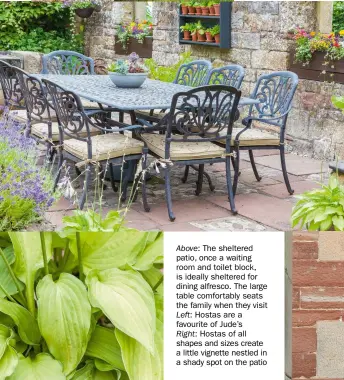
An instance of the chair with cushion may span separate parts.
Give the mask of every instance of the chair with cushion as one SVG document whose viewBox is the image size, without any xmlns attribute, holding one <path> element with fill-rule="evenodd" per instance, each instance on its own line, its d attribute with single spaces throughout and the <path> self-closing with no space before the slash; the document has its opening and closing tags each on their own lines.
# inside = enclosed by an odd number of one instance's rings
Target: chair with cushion
<svg viewBox="0 0 344 380">
<path fill-rule="evenodd" d="M 248 116 L 241 121 L 246 128 L 240 129 L 236 129 L 232 132 L 234 138 L 232 142 L 237 153 L 236 164 L 239 166 L 240 159 L 239 155 L 241 150 L 247 150 L 249 153 L 250 161 L 257 181 L 261 180 L 255 164 L 253 150 L 270 149 L 277 149 L 280 153 L 281 165 L 284 179 L 287 189 L 290 194 L 294 192 L 291 187 L 288 176 L 285 159 L 285 132 L 288 115 L 292 107 L 292 102 L 298 83 L 298 76 L 292 72 L 284 71 L 286 72 L 275 72 L 259 77 L 251 98 L 258 99 L 261 103 L 249 106 Z M 237 187 L 239 168 L 240 167 L 236 167 L 233 187 L 235 192 Z M 278 135 L 264 130 L 264 126 L 271 126 L 278 131 Z M 260 128 L 253 125 L 253 122 L 260 124 Z"/>
<path fill-rule="evenodd" d="M 232 212 L 236 213 L 231 177 L 231 168 L 230 161 L 232 154 L 232 148 L 230 143 L 234 119 L 241 94 L 240 90 L 227 86 L 218 85 L 214 86 L 203 86 L 189 91 L 176 94 L 173 98 L 170 110 L 158 125 L 151 125 L 145 120 L 139 120 L 145 127 L 140 137 L 150 152 L 165 169 L 165 191 L 169 217 L 171 221 L 175 220 L 172 208 L 170 169 L 170 165 L 199 165 L 198 179 L 196 193 L 200 193 L 202 188 L 204 165 L 208 163 L 225 162 L 226 166 L 227 187 L 229 200 Z M 219 141 L 224 135 L 228 143 L 224 148 L 213 143 Z M 145 204 L 145 210 L 149 212 L 149 206 Z M 165 134 L 155 132 L 164 130 Z"/>
<path fill-rule="evenodd" d="M 4 102 L 4 106 L 9 109 L 8 116 L 12 119 L 20 123 L 26 124 L 28 119 L 27 116 L 27 112 L 25 107 L 25 103 L 23 94 L 18 78 L 16 74 L 15 67 L 3 61 L 0 61 L 0 84 L 3 94 Z"/>
<path fill-rule="evenodd" d="M 86 113 L 79 97 L 74 93 L 66 90 L 49 80 L 43 79 L 44 86 L 45 85 L 52 100 L 59 124 L 59 151 L 58 174 L 55 181 L 55 187 L 58 182 L 64 158 L 74 161 L 77 167 L 85 167 L 85 180 L 82 195 L 79 201 L 79 206 L 81 210 L 84 205 L 90 181 L 91 170 L 92 166 L 99 167 L 99 165 L 104 176 L 104 163 L 106 169 L 108 166 L 112 186 L 115 191 L 116 188 L 113 175 L 113 165 L 122 165 L 128 161 L 133 160 L 137 163 L 142 157 L 144 144 L 142 142 L 121 133 L 125 131 L 133 131 L 141 127 L 137 125 L 126 127 L 113 121 L 106 119 L 106 112 L 93 113 L 92 117 Z M 125 201 L 129 179 L 133 173 L 128 171 L 123 179 L 121 199 Z M 102 133 L 94 136 L 94 132 Z M 134 164 L 132 170 L 137 169 Z M 114 133 L 114 125 L 116 129 Z"/>
<path fill-rule="evenodd" d="M 239 65 L 229 65 L 217 68 L 213 68 L 209 73 L 207 77 L 205 82 L 210 85 L 213 84 L 221 84 L 234 87 L 240 89 L 243 80 L 245 75 L 245 71 L 243 67 Z"/>
</svg>

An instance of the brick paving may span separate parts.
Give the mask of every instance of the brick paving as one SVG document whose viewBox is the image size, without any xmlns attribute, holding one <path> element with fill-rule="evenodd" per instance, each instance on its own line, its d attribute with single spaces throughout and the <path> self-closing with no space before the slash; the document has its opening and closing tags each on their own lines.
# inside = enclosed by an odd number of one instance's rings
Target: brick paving
<svg viewBox="0 0 344 380">
<path fill-rule="evenodd" d="M 148 196 L 151 210 L 148 214 L 142 209 L 140 193 L 136 202 L 132 204 L 126 218 L 128 226 L 144 230 L 150 230 L 159 229 L 167 231 L 259 231 L 290 230 L 290 216 L 292 208 L 296 201 L 295 195 L 319 187 L 318 181 L 328 174 L 328 163 L 287 153 L 287 167 L 290 174 L 290 180 L 295 191 L 293 196 L 289 195 L 284 184 L 280 164 L 279 154 L 269 151 L 261 151 L 256 156 L 258 172 L 264 178 L 258 183 L 254 176 L 246 153 L 241 154 L 241 173 L 236 201 L 238 215 L 232 215 L 227 201 L 225 169 L 224 164 L 207 165 L 206 170 L 210 175 L 215 186 L 215 191 L 211 192 L 205 180 L 203 187 L 203 193 L 199 196 L 195 195 L 197 175 L 191 168 L 188 181 L 184 184 L 181 180 L 184 168 L 176 165 L 172 169 L 172 187 L 173 209 L 177 219 L 173 223 L 169 221 L 165 202 L 164 183 L 162 174 L 151 173 L 152 177 L 148 182 Z M 61 199 L 57 204 L 52 207 L 46 215 L 46 219 L 52 229 L 60 229 L 62 222 L 62 216 L 71 215 L 75 206 L 65 199 Z M 118 193 L 113 192 L 109 182 L 104 182 L 108 185 L 103 194 L 103 213 L 118 208 Z M 98 203 L 93 198 L 94 189 L 90 188 L 87 202 L 89 207 Z M 81 191 L 82 177 L 73 181 L 79 195 Z"/>
</svg>

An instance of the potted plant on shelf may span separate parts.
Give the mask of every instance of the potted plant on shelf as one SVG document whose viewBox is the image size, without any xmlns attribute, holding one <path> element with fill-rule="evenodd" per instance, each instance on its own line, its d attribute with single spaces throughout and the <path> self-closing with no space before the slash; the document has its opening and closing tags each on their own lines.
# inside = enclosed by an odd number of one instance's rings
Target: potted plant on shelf
<svg viewBox="0 0 344 380">
<path fill-rule="evenodd" d="M 188 14 L 193 15 L 195 14 L 196 10 L 195 5 L 195 1 L 191 0 L 193 1 L 189 1 L 188 4 Z"/>
<path fill-rule="evenodd" d="M 193 5 L 195 5 L 196 13 L 196 15 L 202 15 L 202 4 L 201 2 L 197 2 Z"/>
<path fill-rule="evenodd" d="M 215 15 L 219 16 L 220 14 L 220 3 L 216 2 L 218 3 L 214 3 L 213 5 L 215 13 Z"/>
<path fill-rule="evenodd" d="M 211 29 L 213 28 L 208 28 L 205 33 L 206 37 L 206 42 L 208 42 L 212 43 L 214 41 L 213 37 L 211 33 Z"/>
<path fill-rule="evenodd" d="M 188 23 L 186 23 L 186 24 L 180 27 L 180 28 L 184 35 L 183 34 L 183 39 L 186 40 L 191 40 L 191 32 L 193 29 L 193 28 L 192 24 Z"/>
<path fill-rule="evenodd" d="M 196 23 L 192 23 L 194 24 L 190 24 L 190 28 L 192 41 L 197 41 L 198 35 L 198 27 Z"/>
<path fill-rule="evenodd" d="M 78 16 L 82 18 L 88 18 L 92 15 L 95 10 L 99 12 L 101 4 L 99 0 L 75 0 L 73 1 L 64 1 L 63 6 L 66 7 L 70 7 L 76 14 Z"/>
<path fill-rule="evenodd" d="M 209 14 L 213 16 L 215 16 L 215 14 L 214 1 L 209 1 L 208 4 L 209 10 Z"/>
<path fill-rule="evenodd" d="M 188 13 L 188 1 L 182 1 L 181 4 L 181 9 L 182 15 L 187 15 Z"/>
<path fill-rule="evenodd" d="M 203 1 L 202 6 L 202 15 L 209 15 L 209 12 L 208 1 Z"/>
<path fill-rule="evenodd" d="M 205 42 L 206 40 L 205 32 L 205 28 L 199 20 L 196 24 L 197 36 L 197 41 L 201 42 Z"/>
<path fill-rule="evenodd" d="M 215 38 L 215 43 L 220 43 L 220 25 L 215 25 L 214 27 L 210 28 L 209 33 L 210 31 L 211 35 Z"/>
<path fill-rule="evenodd" d="M 135 53 L 131 53 L 128 58 L 128 60 L 118 60 L 114 63 L 108 66 L 108 74 L 111 80 L 117 87 L 122 88 L 138 88 L 142 86 L 148 75 L 148 69 L 144 65 L 142 61 L 139 56 Z"/>
</svg>

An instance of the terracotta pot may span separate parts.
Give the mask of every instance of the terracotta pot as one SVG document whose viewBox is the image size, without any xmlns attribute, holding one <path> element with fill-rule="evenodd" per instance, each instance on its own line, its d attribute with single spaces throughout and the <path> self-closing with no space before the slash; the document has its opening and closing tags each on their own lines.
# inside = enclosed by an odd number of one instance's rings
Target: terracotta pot
<svg viewBox="0 0 344 380">
<path fill-rule="evenodd" d="M 197 33 L 193 33 L 192 35 L 191 33 L 192 41 L 197 41 Z"/>
<path fill-rule="evenodd" d="M 213 37 L 210 32 L 206 32 L 206 41 L 209 42 L 213 42 Z"/>
<path fill-rule="evenodd" d="M 181 9 L 183 15 L 187 15 L 188 13 L 188 6 L 184 5 L 183 6 L 182 4 Z"/>
<path fill-rule="evenodd" d="M 215 43 L 220 43 L 220 34 L 218 34 L 214 36 L 215 40 Z"/>
<path fill-rule="evenodd" d="M 201 34 L 197 32 L 197 41 L 201 42 L 205 42 L 206 41 L 206 37 L 205 34 Z"/>
<path fill-rule="evenodd" d="M 207 7 L 202 7 L 202 15 L 209 15 L 209 8 Z"/>
<path fill-rule="evenodd" d="M 75 9 L 75 12 L 79 17 L 84 18 L 89 18 L 93 13 L 95 9 L 95 8 L 91 7 L 93 8 L 83 8 Z"/>
<path fill-rule="evenodd" d="M 184 34 L 184 38 L 182 39 L 187 40 L 191 40 L 191 32 L 189 31 L 185 31 L 183 32 Z"/>
<path fill-rule="evenodd" d="M 202 7 L 200 6 L 196 6 L 196 15 L 202 15 Z"/>
<path fill-rule="evenodd" d="M 209 11 L 210 15 L 215 15 L 215 10 L 213 5 L 209 7 Z"/>
<path fill-rule="evenodd" d="M 196 10 L 194 6 L 188 6 L 188 14 L 194 15 Z"/>
<path fill-rule="evenodd" d="M 214 4 L 213 7 L 214 7 L 215 15 L 220 15 L 220 4 Z"/>
</svg>

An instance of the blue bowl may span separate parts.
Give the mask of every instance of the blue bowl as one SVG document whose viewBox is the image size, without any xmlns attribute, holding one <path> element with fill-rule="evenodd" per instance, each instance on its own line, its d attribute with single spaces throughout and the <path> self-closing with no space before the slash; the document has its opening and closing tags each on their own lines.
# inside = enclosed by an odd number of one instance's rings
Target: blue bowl
<svg viewBox="0 0 344 380">
<path fill-rule="evenodd" d="M 108 74 L 111 80 L 117 87 L 122 88 L 138 88 L 142 86 L 148 75 L 148 73 L 133 73 L 123 74 L 111 72 L 108 73 Z"/>
</svg>

